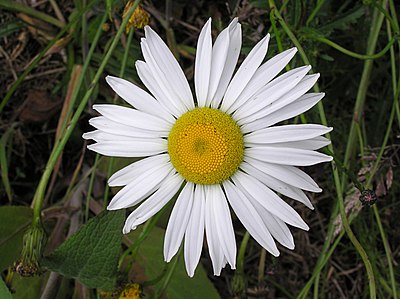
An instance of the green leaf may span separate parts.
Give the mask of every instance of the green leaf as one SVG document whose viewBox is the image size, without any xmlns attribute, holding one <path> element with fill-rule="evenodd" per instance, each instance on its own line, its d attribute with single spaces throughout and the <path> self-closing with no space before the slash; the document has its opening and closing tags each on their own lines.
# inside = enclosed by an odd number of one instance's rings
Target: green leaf
<svg viewBox="0 0 400 299">
<path fill-rule="evenodd" d="M 195 299 L 201 299 L 206 298 L 211 299 L 220 297 L 213 284 L 209 280 L 205 271 L 201 264 L 199 264 L 193 278 L 188 277 L 182 256 L 181 255 L 167 289 L 167 298 L 184 299 L 188 298 Z M 136 259 L 139 264 L 144 268 L 146 276 L 150 280 L 155 278 L 160 275 L 165 266 L 165 263 L 163 257 L 163 243 L 165 230 L 157 227 L 154 228 L 140 247 Z M 132 232 L 128 235 L 131 240 L 136 240 L 142 230 L 139 229 Z"/>
<path fill-rule="evenodd" d="M 0 278 L 0 298 L 5 299 L 12 299 L 11 293 L 10 292 L 6 285 L 1 277 Z"/>
<path fill-rule="evenodd" d="M 48 275 L 28 277 L 22 277 L 18 275 L 14 275 L 12 284 L 12 288 L 15 292 L 11 295 L 13 299 L 25 299 L 40 298 L 41 293 L 41 289 L 48 277 Z M 0 298 L 4 298 L 1 295 Z"/>
<path fill-rule="evenodd" d="M 12 266 L 14 262 L 19 258 L 22 249 L 22 245 L 23 235 L 25 231 L 30 224 L 32 220 L 32 209 L 27 207 L 19 206 L 4 206 L 0 208 L 0 217 L 1 221 L 0 230 L 0 272 L 8 267 Z"/>
<path fill-rule="evenodd" d="M 116 211 L 105 211 L 88 221 L 81 229 L 62 244 L 49 256 L 43 260 L 42 265 L 53 271 L 78 280 L 83 284 L 91 288 L 101 288 L 104 290 L 112 290 L 115 286 L 119 253 L 122 235 L 122 227 L 125 217 L 125 213 L 123 209 Z"/>
<path fill-rule="evenodd" d="M 323 32 L 325 36 L 329 36 L 334 30 L 347 30 L 349 26 L 354 23 L 360 18 L 365 15 L 365 8 L 363 5 L 356 7 L 350 11 L 345 14 L 341 15 L 335 20 L 325 25 L 321 26 L 319 26 L 319 31 Z"/>
</svg>

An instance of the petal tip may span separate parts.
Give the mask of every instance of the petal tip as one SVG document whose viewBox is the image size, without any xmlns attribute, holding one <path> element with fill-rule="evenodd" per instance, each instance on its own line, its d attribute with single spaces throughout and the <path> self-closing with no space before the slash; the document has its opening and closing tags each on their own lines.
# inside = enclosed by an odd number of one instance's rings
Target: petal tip
<svg viewBox="0 0 400 299">
<path fill-rule="evenodd" d="M 271 251 L 267 249 L 267 251 L 268 251 L 275 257 L 279 257 L 280 255 L 280 253 L 278 249 L 276 247 L 275 250 Z"/>
<path fill-rule="evenodd" d="M 82 138 L 86 140 L 93 139 L 89 136 L 91 135 L 89 133 L 91 132 L 87 132 L 82 134 Z"/>
</svg>

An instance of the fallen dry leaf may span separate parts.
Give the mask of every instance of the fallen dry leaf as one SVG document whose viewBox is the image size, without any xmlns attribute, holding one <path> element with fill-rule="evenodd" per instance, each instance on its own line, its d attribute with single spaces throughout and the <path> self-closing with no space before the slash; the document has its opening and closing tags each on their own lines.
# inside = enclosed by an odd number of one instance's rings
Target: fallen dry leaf
<svg viewBox="0 0 400 299">
<path fill-rule="evenodd" d="M 19 117 L 20 120 L 26 122 L 34 122 L 38 123 L 47 121 L 59 110 L 61 105 L 61 101 L 52 99 L 47 91 L 31 89 L 28 93 L 27 97 L 22 107 Z"/>
</svg>

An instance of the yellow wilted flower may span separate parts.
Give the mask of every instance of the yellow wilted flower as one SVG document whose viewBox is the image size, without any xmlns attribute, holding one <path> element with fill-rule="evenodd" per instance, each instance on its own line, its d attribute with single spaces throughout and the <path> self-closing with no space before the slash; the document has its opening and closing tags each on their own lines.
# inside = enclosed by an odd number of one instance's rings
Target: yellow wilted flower
<svg viewBox="0 0 400 299">
<path fill-rule="evenodd" d="M 119 299 L 140 299 L 142 294 L 141 288 L 139 284 L 137 283 L 133 283 L 131 284 L 127 284 L 124 289 L 121 293 L 119 297 Z"/>
<path fill-rule="evenodd" d="M 130 32 L 129 31 L 131 27 L 138 28 L 142 28 L 147 25 L 148 25 L 149 21 L 149 14 L 139 5 L 138 5 L 129 19 L 128 23 L 126 26 L 126 32 Z M 130 9 L 133 5 L 134 1 L 130 0 L 129 0 L 126 5 L 124 9 L 123 16 L 123 18 L 126 18 L 128 13 Z"/>
</svg>

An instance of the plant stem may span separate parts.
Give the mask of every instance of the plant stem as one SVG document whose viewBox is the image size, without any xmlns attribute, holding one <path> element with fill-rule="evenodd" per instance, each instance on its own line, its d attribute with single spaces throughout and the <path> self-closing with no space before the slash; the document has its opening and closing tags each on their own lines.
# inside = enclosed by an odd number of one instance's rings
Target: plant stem
<svg viewBox="0 0 400 299">
<path fill-rule="evenodd" d="M 93 79 L 89 88 L 86 92 L 64 133 L 59 141 L 53 149 L 51 153 L 44 172 L 35 193 L 34 198 L 32 203 L 34 211 L 33 224 L 40 222 L 41 209 L 45 190 L 50 176 L 57 160 L 75 128 L 76 125 L 99 79 L 103 72 L 106 65 L 119 41 L 120 36 L 124 30 L 127 23 L 135 8 L 136 8 L 140 0 L 136 0 L 134 4 L 129 11 L 128 17 L 124 19 L 112 42 L 112 43 Z"/>
<path fill-rule="evenodd" d="M 345 54 L 351 57 L 356 58 L 362 60 L 372 60 L 377 59 L 383 57 L 386 53 L 392 46 L 396 40 L 396 38 L 392 38 L 384 48 L 380 52 L 373 54 L 370 55 L 366 54 L 365 55 L 353 52 L 345 48 L 326 38 L 322 37 L 314 37 L 312 36 L 309 38 L 319 41 L 328 45 Z"/>
<path fill-rule="evenodd" d="M 358 241 L 351 229 L 345 212 L 343 194 L 343 189 L 344 183 L 340 183 L 340 177 L 338 171 L 334 166 L 333 171 L 338 200 L 340 214 L 342 219 L 343 226 L 349 238 L 358 252 L 362 258 L 367 271 L 369 281 L 370 297 L 372 299 L 376 298 L 376 288 L 374 275 L 372 267 L 367 254 L 362 246 Z M 305 63 L 309 65 L 309 60 L 297 39 L 276 8 L 273 0 L 269 0 L 269 4 L 272 11 L 274 9 L 279 22 L 288 36 L 296 46 Z M 327 122 L 322 103 L 320 101 L 318 107 L 322 124 L 326 125 Z M 332 143 L 327 148 L 334 154 Z M 366 52 L 369 54 L 371 53 L 368 51 Z"/>
</svg>

